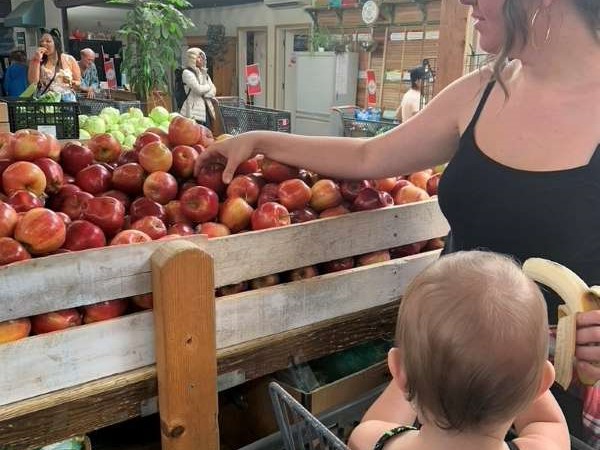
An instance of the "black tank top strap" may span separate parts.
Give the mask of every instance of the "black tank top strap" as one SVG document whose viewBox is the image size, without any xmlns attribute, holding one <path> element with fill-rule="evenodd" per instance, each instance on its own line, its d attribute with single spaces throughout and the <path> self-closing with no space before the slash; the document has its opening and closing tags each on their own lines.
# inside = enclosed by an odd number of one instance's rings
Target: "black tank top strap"
<svg viewBox="0 0 600 450">
<path fill-rule="evenodd" d="M 390 430 L 380 437 L 375 446 L 373 450 L 382 450 L 387 442 L 391 439 L 408 431 L 414 431 L 418 429 L 412 426 L 399 426 Z"/>
<path fill-rule="evenodd" d="M 510 450 L 519 450 L 519 448 L 516 443 L 513 442 L 515 441 L 508 441 L 506 442 Z"/>
<path fill-rule="evenodd" d="M 600 143 L 596 148 L 589 162 L 588 166 L 593 167 L 600 167 Z"/>
<path fill-rule="evenodd" d="M 496 81 L 492 79 L 487 85 L 482 95 L 479 103 L 475 112 L 467 129 L 470 129 L 474 128 L 478 121 L 488 99 L 495 85 Z"/>
</svg>

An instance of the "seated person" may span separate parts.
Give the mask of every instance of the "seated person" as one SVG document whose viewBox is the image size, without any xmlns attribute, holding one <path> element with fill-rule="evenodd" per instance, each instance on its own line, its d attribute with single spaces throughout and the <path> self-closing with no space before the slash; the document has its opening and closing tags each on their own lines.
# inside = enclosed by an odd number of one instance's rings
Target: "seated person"
<svg viewBox="0 0 600 450">
<path fill-rule="evenodd" d="M 85 93 L 87 98 L 94 98 L 95 94 L 99 89 L 99 79 L 95 63 L 96 55 L 93 49 L 85 48 L 80 51 L 80 58 L 79 65 L 81 73 L 81 82 L 79 87 L 81 92 Z"/>
<path fill-rule="evenodd" d="M 349 447 L 355 450 L 570 450 L 569 433 L 563 414 L 549 390 L 554 380 L 554 368 L 548 361 L 548 333 L 546 303 L 537 285 L 523 274 L 519 266 L 506 257 L 489 252 L 472 251 L 455 253 L 441 258 L 416 277 L 401 302 L 396 332 L 397 347 L 389 351 L 388 362 L 394 381 L 371 407 L 350 437 Z M 518 437 L 505 443 L 505 436 L 513 424 Z M 409 426 L 417 419 L 422 424 L 419 430 Z"/>
<path fill-rule="evenodd" d="M 20 50 L 15 50 L 10 53 L 10 58 L 11 64 L 6 70 L 3 82 L 3 86 L 7 96 L 12 97 L 20 96 L 28 87 L 27 70 L 27 57 L 24 51 Z"/>
</svg>

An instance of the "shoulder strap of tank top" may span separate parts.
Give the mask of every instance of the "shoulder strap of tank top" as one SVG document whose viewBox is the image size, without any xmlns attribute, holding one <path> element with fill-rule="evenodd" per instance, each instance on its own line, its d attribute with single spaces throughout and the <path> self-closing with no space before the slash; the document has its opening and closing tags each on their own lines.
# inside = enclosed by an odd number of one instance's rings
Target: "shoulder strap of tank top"
<svg viewBox="0 0 600 450">
<path fill-rule="evenodd" d="M 519 450 L 519 448 L 516 443 L 513 442 L 515 441 L 508 441 L 506 442 L 510 450 Z"/>
<path fill-rule="evenodd" d="M 495 85 L 495 80 L 491 80 L 487 85 L 483 93 L 474 115 L 469 126 L 470 127 L 474 127 L 478 121 L 481 114 L 490 95 Z"/>
<path fill-rule="evenodd" d="M 388 440 L 394 437 L 404 433 L 408 431 L 413 431 L 418 429 L 412 426 L 399 426 L 392 429 L 384 434 L 380 438 L 377 442 L 373 450 L 383 450 L 384 447 Z"/>
</svg>

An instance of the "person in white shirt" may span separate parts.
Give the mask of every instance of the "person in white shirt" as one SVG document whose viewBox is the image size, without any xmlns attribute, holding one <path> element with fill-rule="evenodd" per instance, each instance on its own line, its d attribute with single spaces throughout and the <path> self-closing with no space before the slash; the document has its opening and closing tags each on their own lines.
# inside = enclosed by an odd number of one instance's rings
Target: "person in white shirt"
<svg viewBox="0 0 600 450">
<path fill-rule="evenodd" d="M 423 81 L 425 74 L 425 70 L 421 67 L 410 70 L 411 87 L 404 95 L 400 105 L 396 111 L 395 118 L 401 122 L 405 122 L 413 116 L 420 110 L 421 102 L 421 93 Z"/>
</svg>

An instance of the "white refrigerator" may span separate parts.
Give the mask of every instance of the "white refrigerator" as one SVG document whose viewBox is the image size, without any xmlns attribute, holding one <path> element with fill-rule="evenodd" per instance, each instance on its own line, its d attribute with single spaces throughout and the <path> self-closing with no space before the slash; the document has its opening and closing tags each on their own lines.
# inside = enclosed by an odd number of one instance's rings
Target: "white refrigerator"
<svg viewBox="0 0 600 450">
<path fill-rule="evenodd" d="M 332 114 L 332 107 L 336 106 L 355 105 L 358 76 L 358 54 L 346 52 L 337 54 L 333 52 L 297 52 L 296 57 L 296 97 L 294 133 L 306 135 L 337 135 L 339 130 L 339 118 Z"/>
</svg>

